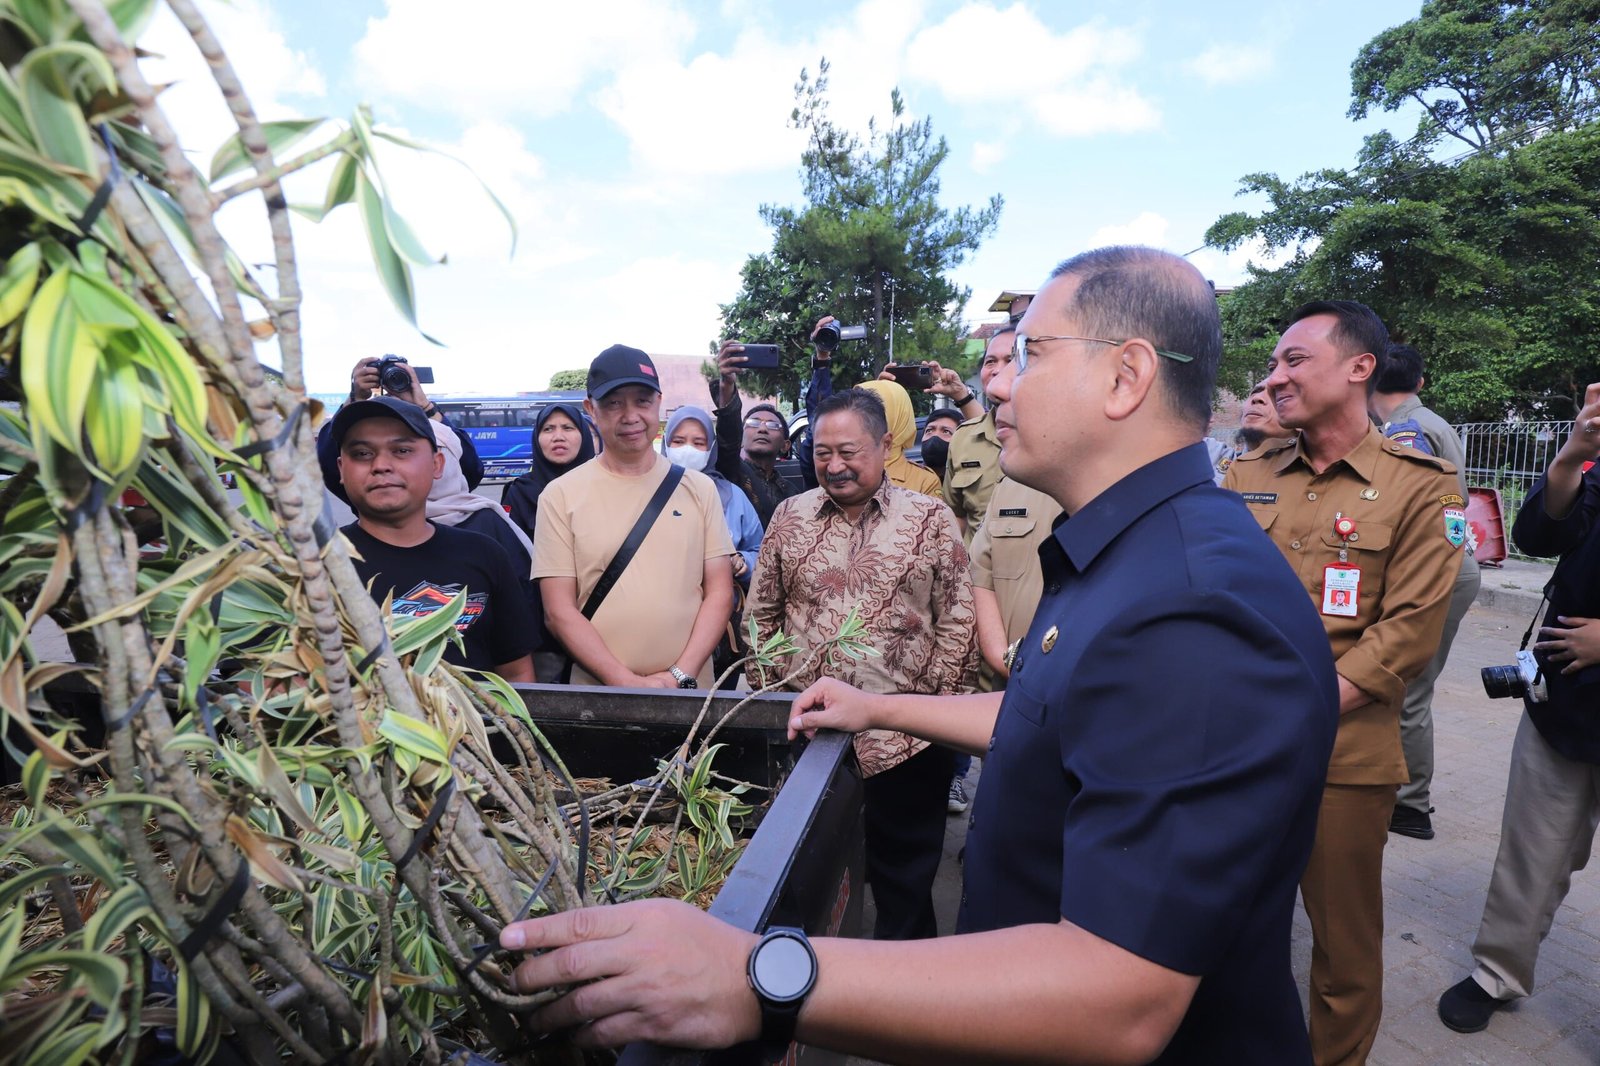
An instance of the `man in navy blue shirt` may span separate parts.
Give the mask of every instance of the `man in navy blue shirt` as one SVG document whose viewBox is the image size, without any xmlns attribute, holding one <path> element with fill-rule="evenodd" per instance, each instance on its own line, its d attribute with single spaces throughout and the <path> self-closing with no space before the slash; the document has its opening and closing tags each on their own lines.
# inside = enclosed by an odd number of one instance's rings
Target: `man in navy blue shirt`
<svg viewBox="0 0 1600 1066">
<path fill-rule="evenodd" d="M 897 944 L 813 940 L 812 982 L 773 979 L 798 999 L 764 989 L 768 975 L 806 969 L 791 947 L 787 971 L 771 946 L 690 909 L 665 903 L 595 909 L 507 927 L 503 946 L 546 951 L 518 965 L 518 983 L 528 990 L 598 978 L 547 1006 L 537 1020 L 553 1027 L 589 1022 L 580 1039 L 601 1045 L 639 1038 L 705 1047 L 773 1034 L 894 1062 L 1071 1061 L 1262 1064 L 1310 1063 L 1309 1045 L 1288 958 L 1295 889 L 1309 854 L 1337 717 L 1337 683 L 1326 635 L 1303 588 L 1239 499 L 1214 487 L 1203 438 L 1221 343 L 1216 301 L 1201 275 L 1182 259 L 1149 249 L 1111 247 L 1064 262 L 1021 320 L 1013 363 L 990 384 L 1005 474 L 1053 496 L 1067 513 L 1041 550 L 1045 591 L 1004 692 L 959 696 L 871 695 L 825 678 L 797 698 L 791 730 L 893 728 L 987 757 L 969 828 L 960 936 Z"/>
</svg>

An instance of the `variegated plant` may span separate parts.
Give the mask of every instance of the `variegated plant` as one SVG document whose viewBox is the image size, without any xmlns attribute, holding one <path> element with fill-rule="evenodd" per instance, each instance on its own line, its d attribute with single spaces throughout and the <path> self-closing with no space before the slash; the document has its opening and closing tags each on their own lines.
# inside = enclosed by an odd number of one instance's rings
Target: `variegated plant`
<svg viewBox="0 0 1600 1066">
<path fill-rule="evenodd" d="M 341 539 L 318 517 L 321 488 L 304 385 L 291 209 L 314 220 L 352 202 L 365 222 L 379 277 L 401 311 L 416 321 L 410 270 L 428 256 L 387 198 L 372 146 L 387 134 L 359 110 L 347 124 L 258 121 L 227 57 L 191 0 L 166 0 L 204 56 L 240 130 L 201 175 L 189 161 L 132 49 L 157 0 L 0 0 L 0 361 L 23 400 L 0 416 L 0 610 L 0 714 L 29 738 L 21 801 L 0 839 L 0 1062 L 139 1061 L 155 1033 L 169 1032 L 183 1055 L 257 1061 L 442 1061 L 448 1031 L 513 1060 L 532 1061 L 521 1020 L 538 1002 L 511 989 L 506 962 L 488 951 L 501 925 L 525 913 L 584 904 L 583 850 L 554 796 L 560 768 L 508 685 L 442 663 L 455 612 L 399 625 L 366 594 Z M 262 196 L 276 258 L 258 277 L 228 248 L 213 220 L 220 205 L 244 193 Z M 76 683 L 96 690 L 103 742 L 51 708 L 45 688 Z M 28 639 L 47 616 L 67 628 L 84 666 L 38 662 Z M 281 179 L 330 156 L 332 176 L 321 204 L 290 208 Z M 254 348 L 266 336 L 280 349 L 281 379 L 265 373 Z M 148 503 L 147 523 L 121 505 L 127 489 Z"/>
</svg>

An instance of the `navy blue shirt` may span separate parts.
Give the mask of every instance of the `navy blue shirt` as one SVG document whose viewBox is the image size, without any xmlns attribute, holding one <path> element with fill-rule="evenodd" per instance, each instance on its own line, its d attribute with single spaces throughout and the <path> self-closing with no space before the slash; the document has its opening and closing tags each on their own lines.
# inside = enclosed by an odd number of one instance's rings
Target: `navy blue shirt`
<svg viewBox="0 0 1600 1066">
<path fill-rule="evenodd" d="M 1512 536 L 1519 549 L 1533 556 L 1561 556 L 1549 587 L 1550 606 L 1542 624 L 1561 627 L 1560 616 L 1593 618 L 1600 613 L 1600 466 L 1583 474 L 1579 496 L 1563 520 L 1551 519 L 1544 511 L 1546 479 L 1542 477 L 1524 503 L 1513 524 Z M 1570 675 L 1562 674 L 1563 664 L 1556 664 L 1543 672 L 1550 699 L 1546 703 L 1527 703 L 1528 714 L 1541 736 L 1555 751 L 1570 760 L 1600 764 L 1600 665 L 1586 667 Z M 1512 651 L 1509 645 L 1501 662 L 1510 663 Z M 1546 665 L 1541 653 L 1535 653 L 1542 667 Z"/>
<path fill-rule="evenodd" d="M 1197 443 L 1134 471 L 1056 527 L 1040 549 L 1045 590 L 1005 690 L 967 835 L 961 932 L 1066 920 L 1151 962 L 1202 979 L 1191 1006 L 1159 1063 L 1309 1064 L 1311 1055 L 1288 952 L 1296 887 L 1309 855 L 1338 718 L 1337 681 L 1326 633 L 1303 587 L 1237 495 L 1214 487 L 1206 449 Z"/>
</svg>

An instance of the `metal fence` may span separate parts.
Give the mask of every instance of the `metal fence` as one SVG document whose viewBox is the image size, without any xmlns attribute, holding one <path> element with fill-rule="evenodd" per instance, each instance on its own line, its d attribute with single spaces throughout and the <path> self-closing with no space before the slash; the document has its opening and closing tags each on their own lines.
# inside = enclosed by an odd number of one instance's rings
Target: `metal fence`
<svg viewBox="0 0 1600 1066">
<path fill-rule="evenodd" d="M 1465 474 L 1469 486 L 1495 488 L 1501 492 L 1507 535 L 1507 549 L 1514 558 L 1531 558 L 1517 551 L 1509 536 L 1510 525 L 1536 481 L 1541 476 L 1573 428 L 1570 420 L 1508 423 L 1469 423 L 1456 426 L 1465 456 Z"/>
</svg>

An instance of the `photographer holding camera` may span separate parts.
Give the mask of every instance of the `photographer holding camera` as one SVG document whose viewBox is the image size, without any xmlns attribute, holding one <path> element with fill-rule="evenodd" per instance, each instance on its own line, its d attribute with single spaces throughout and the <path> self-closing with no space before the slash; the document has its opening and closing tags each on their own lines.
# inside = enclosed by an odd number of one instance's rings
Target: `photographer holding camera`
<svg viewBox="0 0 1600 1066">
<path fill-rule="evenodd" d="M 1532 678 L 1523 665 L 1485 668 L 1484 679 L 1489 695 L 1522 695 L 1525 709 L 1512 746 L 1500 841 L 1478 935 L 1472 947 L 1475 972 L 1442 994 L 1438 1007 L 1441 1020 L 1454 1031 L 1470 1033 L 1485 1029 L 1493 1013 L 1515 998 L 1532 994 L 1538 949 L 1568 891 L 1573 873 L 1587 864 L 1600 816 L 1600 471 L 1588 469 L 1600 456 L 1600 383 L 1589 384 L 1572 432 L 1518 513 L 1511 532 L 1518 547 L 1529 555 L 1561 557 L 1546 591 L 1550 606 L 1533 647 Z"/>
<path fill-rule="evenodd" d="M 483 464 L 470 437 L 466 432 L 450 423 L 426 395 L 416 370 L 400 355 L 360 358 L 352 369 L 350 393 L 345 405 L 367 400 L 377 392 L 420 407 L 428 419 L 444 424 L 453 430 L 460 444 L 460 467 L 470 490 L 476 489 L 483 479 Z M 318 460 L 326 487 L 345 503 L 350 502 L 338 471 L 338 446 L 331 441 L 330 431 L 332 422 L 331 418 L 322 428 L 317 437 Z M 432 383 L 431 369 L 423 368 L 427 373 L 428 383 Z"/>
</svg>

